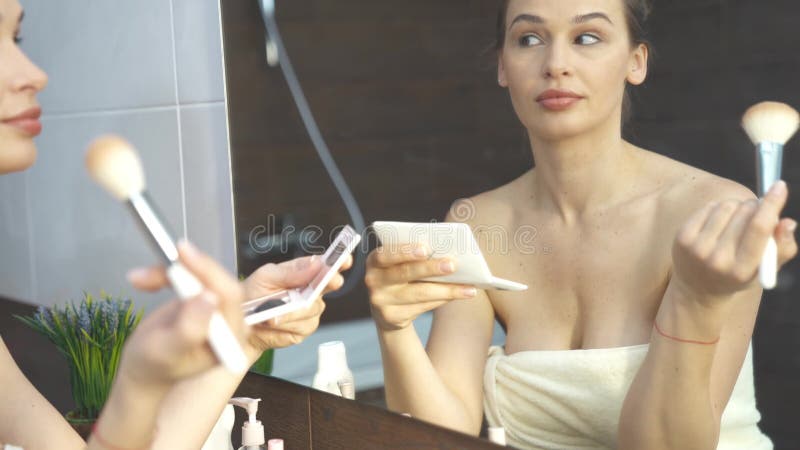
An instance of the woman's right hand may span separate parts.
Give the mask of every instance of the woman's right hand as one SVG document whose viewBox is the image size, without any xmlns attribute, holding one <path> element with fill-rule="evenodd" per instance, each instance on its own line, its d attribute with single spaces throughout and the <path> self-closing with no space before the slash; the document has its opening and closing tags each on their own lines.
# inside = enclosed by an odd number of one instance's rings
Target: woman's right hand
<svg viewBox="0 0 800 450">
<path fill-rule="evenodd" d="M 239 282 L 219 263 L 187 242 L 183 242 L 178 245 L 181 262 L 204 286 L 204 291 L 197 297 L 184 301 L 176 299 L 161 306 L 144 318 L 125 345 L 120 366 L 122 372 L 140 385 L 149 385 L 167 388 L 182 379 L 197 375 L 216 366 L 218 361 L 207 342 L 209 322 L 213 313 L 220 312 L 242 345 L 246 344 L 250 331 L 244 322 L 241 306 L 244 291 Z"/>
<path fill-rule="evenodd" d="M 454 261 L 448 258 L 438 259 L 430 259 L 430 249 L 423 245 L 409 244 L 396 247 L 380 247 L 371 252 L 368 258 L 365 282 L 369 290 L 372 315 L 379 329 L 383 331 L 393 331 L 408 328 L 419 315 L 444 305 L 454 300 L 474 298 L 478 293 L 474 286 L 419 281 L 426 278 L 452 274 L 456 269 Z"/>
</svg>

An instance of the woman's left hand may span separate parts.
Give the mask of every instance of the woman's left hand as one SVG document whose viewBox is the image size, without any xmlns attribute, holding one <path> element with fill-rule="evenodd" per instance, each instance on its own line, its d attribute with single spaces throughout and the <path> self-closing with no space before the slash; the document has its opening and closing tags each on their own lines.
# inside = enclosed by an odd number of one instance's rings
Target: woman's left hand
<svg viewBox="0 0 800 450">
<path fill-rule="evenodd" d="M 272 348 L 282 348 L 301 343 L 318 328 L 321 315 L 325 309 L 325 303 L 320 295 L 309 308 L 299 310 L 253 326 L 249 344 L 259 353 Z M 268 264 L 261 267 L 243 281 L 245 298 L 250 299 L 262 297 L 281 290 L 304 287 L 318 274 L 322 267 L 319 257 L 311 256 L 288 261 L 278 264 Z M 336 274 L 325 288 L 323 294 L 340 289 L 345 281 L 341 274 Z M 348 270 L 352 264 L 352 255 L 343 265 L 340 271 Z"/>
<path fill-rule="evenodd" d="M 711 203 L 691 217 L 678 233 L 673 246 L 673 269 L 672 282 L 678 283 L 689 296 L 697 299 L 705 306 L 714 306 L 738 292 L 746 289 L 756 282 L 760 264 L 769 236 L 774 237 L 778 247 L 778 269 L 797 255 L 798 247 L 793 233 L 798 223 L 791 219 L 779 219 L 788 197 L 788 190 L 784 181 L 779 181 L 770 191 L 761 202 L 754 200 L 739 201 L 733 200 Z"/>
</svg>

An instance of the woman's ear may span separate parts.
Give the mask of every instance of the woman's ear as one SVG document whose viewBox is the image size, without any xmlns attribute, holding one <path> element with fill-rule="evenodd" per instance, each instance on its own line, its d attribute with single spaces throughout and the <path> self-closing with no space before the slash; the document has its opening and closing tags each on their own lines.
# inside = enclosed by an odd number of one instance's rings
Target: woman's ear
<svg viewBox="0 0 800 450">
<path fill-rule="evenodd" d="M 643 84 L 647 77 L 648 71 L 649 49 L 646 44 L 640 44 L 631 54 L 627 79 L 628 83 L 632 85 L 639 85 Z"/>
<path fill-rule="evenodd" d="M 508 88 L 508 83 L 502 56 L 502 50 L 498 54 L 498 84 L 504 88 Z"/>
</svg>

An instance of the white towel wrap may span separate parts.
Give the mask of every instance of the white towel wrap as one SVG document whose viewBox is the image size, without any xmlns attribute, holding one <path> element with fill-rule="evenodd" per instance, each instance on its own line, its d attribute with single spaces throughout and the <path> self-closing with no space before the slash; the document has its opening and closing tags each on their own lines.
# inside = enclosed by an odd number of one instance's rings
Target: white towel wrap
<svg viewBox="0 0 800 450">
<path fill-rule="evenodd" d="M 505 428 L 509 445 L 522 449 L 610 450 L 616 447 L 619 418 L 626 394 L 647 353 L 649 345 L 603 349 L 554 351 L 528 351 L 505 355 L 501 346 L 490 349 L 484 376 L 484 409 L 489 426 Z M 721 435 L 718 450 L 773 450 L 773 443 L 756 426 L 761 417 L 756 407 L 753 377 L 752 352 L 750 347 L 729 403 L 722 417 Z"/>
</svg>

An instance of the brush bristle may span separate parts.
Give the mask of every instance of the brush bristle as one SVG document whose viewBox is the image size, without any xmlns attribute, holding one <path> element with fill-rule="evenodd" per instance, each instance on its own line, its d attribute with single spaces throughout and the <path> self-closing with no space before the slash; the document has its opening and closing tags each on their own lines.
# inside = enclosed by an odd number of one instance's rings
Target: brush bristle
<svg viewBox="0 0 800 450">
<path fill-rule="evenodd" d="M 758 144 L 766 142 L 777 143 L 783 145 L 787 143 L 797 131 L 800 126 L 800 114 L 792 107 L 783 103 L 771 102 L 764 102 L 756 105 L 747 110 L 742 121 L 742 125 L 753 143 Z"/>
<path fill-rule="evenodd" d="M 137 153 L 130 143 L 117 136 L 110 135 L 98 138 L 90 145 L 86 157 L 86 166 L 93 179 L 101 185 L 115 197 L 121 201 L 126 201 L 133 195 L 145 191 L 145 181 L 141 163 Z"/>
</svg>

